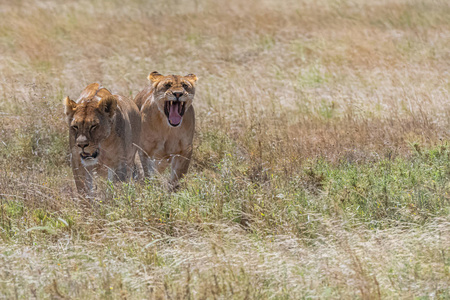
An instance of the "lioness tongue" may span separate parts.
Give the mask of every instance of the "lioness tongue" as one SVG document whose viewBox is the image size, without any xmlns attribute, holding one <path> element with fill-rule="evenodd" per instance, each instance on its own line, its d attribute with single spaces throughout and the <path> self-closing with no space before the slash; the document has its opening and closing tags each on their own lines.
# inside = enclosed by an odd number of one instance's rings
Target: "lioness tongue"
<svg viewBox="0 0 450 300">
<path fill-rule="evenodd" d="M 175 102 L 171 105 L 169 105 L 169 120 L 172 125 L 178 125 L 181 121 L 182 118 L 180 114 L 179 113 L 179 107 L 180 103 L 179 102 Z"/>
</svg>

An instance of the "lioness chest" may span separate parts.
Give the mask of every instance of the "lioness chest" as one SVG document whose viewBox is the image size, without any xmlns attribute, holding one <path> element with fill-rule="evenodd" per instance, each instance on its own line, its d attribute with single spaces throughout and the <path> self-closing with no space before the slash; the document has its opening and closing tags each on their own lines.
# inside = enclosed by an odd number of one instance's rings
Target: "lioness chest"
<svg viewBox="0 0 450 300">
<path fill-rule="evenodd" d="M 181 139 L 178 134 L 174 134 L 168 130 L 167 131 L 159 132 L 152 134 L 152 138 L 148 139 L 148 143 L 145 148 L 151 151 L 147 154 L 151 157 L 159 159 L 167 158 L 176 155 L 181 155 L 188 150 L 191 144 L 192 139 Z M 174 130 L 178 130 L 181 131 L 181 127 Z M 186 137 L 186 135 L 183 136 Z"/>
</svg>

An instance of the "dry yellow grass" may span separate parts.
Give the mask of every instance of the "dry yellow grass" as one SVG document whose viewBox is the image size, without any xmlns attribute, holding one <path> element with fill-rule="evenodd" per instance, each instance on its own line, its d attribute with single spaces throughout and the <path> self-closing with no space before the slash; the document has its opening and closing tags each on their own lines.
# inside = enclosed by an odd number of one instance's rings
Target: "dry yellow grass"
<svg viewBox="0 0 450 300">
<path fill-rule="evenodd" d="M 449 198 L 450 186 L 449 133 L 450 5 L 447 0 L 249 1 L 209 1 L 205 0 L 133 1 L 0 1 L 0 298 L 53 298 L 57 299 L 102 298 L 208 299 L 393 298 L 449 298 L 450 266 Z M 112 91 L 132 97 L 147 84 L 146 76 L 154 69 L 164 74 L 196 74 L 199 78 L 195 104 L 198 119 L 193 162 L 183 190 L 169 195 L 158 179 L 149 183 L 103 187 L 94 204 L 77 199 L 67 156 L 67 130 L 60 101 L 67 95 L 75 98 L 88 83 L 100 82 Z"/>
</svg>

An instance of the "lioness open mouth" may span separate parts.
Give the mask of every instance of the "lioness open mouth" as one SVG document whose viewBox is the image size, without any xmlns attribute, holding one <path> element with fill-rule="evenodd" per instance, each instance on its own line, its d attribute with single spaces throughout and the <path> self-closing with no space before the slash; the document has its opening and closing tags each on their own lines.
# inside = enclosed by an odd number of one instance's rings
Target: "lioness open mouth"
<svg viewBox="0 0 450 300">
<path fill-rule="evenodd" d="M 174 127 L 178 126 L 181 122 L 185 111 L 185 102 L 177 101 L 166 101 L 164 105 L 164 111 L 168 119 L 169 124 Z"/>
<path fill-rule="evenodd" d="M 94 153 L 90 154 L 82 152 L 80 155 L 83 160 L 85 160 L 96 159 L 99 154 L 99 150 L 97 149 Z"/>
</svg>

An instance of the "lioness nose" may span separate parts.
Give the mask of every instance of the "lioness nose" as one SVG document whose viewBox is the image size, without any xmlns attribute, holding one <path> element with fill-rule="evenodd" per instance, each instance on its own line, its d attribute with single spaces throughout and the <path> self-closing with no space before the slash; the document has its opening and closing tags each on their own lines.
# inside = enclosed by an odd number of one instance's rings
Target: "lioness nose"
<svg viewBox="0 0 450 300">
<path fill-rule="evenodd" d="M 173 92 L 173 94 L 177 99 L 181 97 L 183 94 L 183 92 Z"/>
<path fill-rule="evenodd" d="M 79 137 L 76 142 L 77 142 L 77 146 L 83 149 L 84 148 L 88 146 L 89 144 L 89 143 L 86 137 Z"/>
<path fill-rule="evenodd" d="M 89 144 L 87 141 L 85 142 L 79 142 L 77 143 L 78 147 L 82 148 L 82 149 L 88 146 Z"/>
</svg>

